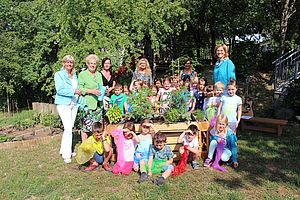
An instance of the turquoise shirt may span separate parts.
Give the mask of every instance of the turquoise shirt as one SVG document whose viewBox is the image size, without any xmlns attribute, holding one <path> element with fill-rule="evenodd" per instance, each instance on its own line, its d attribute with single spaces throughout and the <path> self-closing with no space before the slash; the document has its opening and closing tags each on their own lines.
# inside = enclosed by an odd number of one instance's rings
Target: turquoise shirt
<svg viewBox="0 0 300 200">
<path fill-rule="evenodd" d="M 233 63 L 229 58 L 226 58 L 221 61 L 217 61 L 214 67 L 214 83 L 218 82 L 219 81 L 223 83 L 224 83 L 224 91 L 227 85 L 230 80 L 230 78 L 234 78 L 232 79 L 236 80 L 235 69 L 235 67 Z"/>
<path fill-rule="evenodd" d="M 122 112 L 122 114 L 125 114 L 124 103 L 127 102 L 127 97 L 124 93 L 120 93 L 118 96 L 115 94 L 112 95 L 110 99 L 110 103 L 113 107 L 116 104 L 121 108 Z"/>
<path fill-rule="evenodd" d="M 66 71 L 62 68 L 60 71 L 56 72 L 54 77 L 56 93 L 55 100 L 55 104 L 60 105 L 70 105 L 72 99 L 75 95 L 75 91 L 72 87 L 72 83 Z M 76 74 L 77 73 L 73 73 L 73 79 L 77 81 L 78 81 Z"/>
<path fill-rule="evenodd" d="M 98 89 L 99 87 L 99 85 L 103 85 L 103 82 L 101 73 L 97 71 L 95 72 L 95 76 L 92 76 L 89 70 L 84 70 L 86 71 L 81 72 L 78 77 L 79 84 L 79 88 L 82 92 L 82 96 L 83 95 L 85 99 L 85 103 L 88 107 L 88 109 L 95 110 L 97 107 L 98 98 L 96 95 L 92 94 L 87 94 L 87 90 L 90 89 Z"/>
</svg>

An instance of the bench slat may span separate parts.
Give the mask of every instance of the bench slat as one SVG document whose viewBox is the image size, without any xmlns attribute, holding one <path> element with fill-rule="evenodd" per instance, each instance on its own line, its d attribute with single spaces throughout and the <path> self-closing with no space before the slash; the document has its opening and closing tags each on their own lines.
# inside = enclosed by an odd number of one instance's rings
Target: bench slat
<svg viewBox="0 0 300 200">
<path fill-rule="evenodd" d="M 277 124 L 281 125 L 285 125 L 289 122 L 286 120 L 276 119 L 268 118 L 256 117 L 252 117 L 254 118 L 247 119 L 243 119 L 243 120 L 251 122 L 264 123 L 274 124 L 278 125 Z"/>
</svg>

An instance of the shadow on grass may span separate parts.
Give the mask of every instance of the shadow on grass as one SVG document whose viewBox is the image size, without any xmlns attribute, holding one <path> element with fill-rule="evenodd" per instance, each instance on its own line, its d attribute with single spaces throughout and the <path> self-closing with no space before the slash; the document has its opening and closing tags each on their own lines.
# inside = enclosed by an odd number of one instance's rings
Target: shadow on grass
<svg viewBox="0 0 300 200">
<path fill-rule="evenodd" d="M 243 173 L 243 179 L 255 185 L 263 185 L 266 181 L 279 182 L 298 187 L 300 186 L 300 168 L 299 170 L 300 162 L 300 140 L 295 138 L 299 132 L 297 131 L 292 131 L 280 137 L 268 133 L 243 131 L 245 132 L 241 132 L 240 140 L 238 142 L 238 156 L 240 165 L 238 171 Z M 240 182 L 234 179 L 233 184 L 238 186 L 241 184 L 236 184 L 234 181 Z M 217 181 L 222 182 L 222 180 L 215 180 Z"/>
</svg>

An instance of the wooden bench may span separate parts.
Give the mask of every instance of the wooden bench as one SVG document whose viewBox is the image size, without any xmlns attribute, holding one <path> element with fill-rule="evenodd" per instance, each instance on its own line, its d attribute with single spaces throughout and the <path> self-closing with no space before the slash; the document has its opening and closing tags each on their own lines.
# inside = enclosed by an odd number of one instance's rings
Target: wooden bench
<svg viewBox="0 0 300 200">
<path fill-rule="evenodd" d="M 283 126 L 287 125 L 288 121 L 286 120 L 275 119 L 269 118 L 255 117 L 251 117 L 253 118 L 247 119 L 242 118 L 241 122 L 241 126 L 242 130 L 252 130 L 268 132 L 273 133 L 277 133 L 277 134 L 279 137 L 282 133 Z"/>
<path fill-rule="evenodd" d="M 180 134 L 187 129 L 189 125 L 193 124 L 197 126 L 199 130 L 197 137 L 199 142 L 200 148 L 199 156 L 202 158 L 206 157 L 208 153 L 209 137 L 207 131 L 209 127 L 209 123 L 207 122 L 195 122 L 187 123 L 183 122 L 179 122 L 177 123 L 169 124 L 165 124 L 155 123 L 154 126 L 161 132 L 166 134 L 167 138 L 167 143 L 171 148 L 175 156 L 174 155 L 174 160 L 178 160 L 180 157 L 179 153 L 179 149 L 182 145 L 181 143 L 177 143 L 177 139 L 179 138 Z M 139 131 L 139 124 L 135 124 L 135 129 L 138 135 Z M 122 125 L 119 125 L 118 128 L 122 128 Z M 206 136 L 208 137 L 203 137 Z"/>
</svg>

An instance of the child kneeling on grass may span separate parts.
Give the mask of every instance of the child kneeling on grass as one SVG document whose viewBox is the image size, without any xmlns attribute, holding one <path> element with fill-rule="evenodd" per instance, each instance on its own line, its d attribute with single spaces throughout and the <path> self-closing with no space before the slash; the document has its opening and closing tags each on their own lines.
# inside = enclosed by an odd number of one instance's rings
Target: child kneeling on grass
<svg viewBox="0 0 300 200">
<path fill-rule="evenodd" d="M 188 157 L 188 162 L 191 162 L 193 169 L 199 169 L 200 167 L 198 160 L 199 160 L 199 148 L 200 146 L 197 137 L 198 128 L 197 126 L 192 124 L 188 128 L 188 130 L 184 131 L 179 137 L 177 141 L 178 143 L 182 143 L 184 146 L 180 147 L 179 151 L 182 156 L 184 152 L 184 147 L 185 145 L 187 146 L 186 148 L 188 151 L 189 152 Z"/>
<path fill-rule="evenodd" d="M 115 140 L 115 142 L 117 146 L 117 161 L 114 166 L 112 172 L 115 174 L 122 174 L 129 175 L 132 170 L 134 162 L 134 155 L 136 146 L 139 142 L 140 141 L 138 137 L 135 133 L 135 126 L 133 122 L 126 122 L 121 130 L 116 129 L 111 132 L 111 136 L 113 136 Z"/>
<path fill-rule="evenodd" d="M 93 134 L 78 147 L 77 155 L 76 157 L 76 161 L 83 166 L 81 166 L 82 171 L 89 172 L 98 169 L 98 168 L 101 163 L 103 167 L 106 171 L 110 171 L 112 170 L 110 166 L 109 161 L 112 155 L 111 140 L 110 136 L 104 131 L 104 127 L 102 123 L 98 122 L 94 122 L 92 126 L 92 130 Z M 89 164 L 88 166 L 84 168 L 85 164 Z"/>
<path fill-rule="evenodd" d="M 153 145 L 150 146 L 150 151 L 148 163 L 148 174 L 147 176 L 146 172 L 142 172 L 139 181 L 140 183 L 145 181 L 149 179 L 147 178 L 153 174 L 151 173 L 161 173 L 162 171 L 162 175 L 156 180 L 153 182 L 157 185 L 163 185 L 168 177 L 171 175 L 174 170 L 174 166 L 172 165 L 173 161 L 173 157 L 174 155 L 171 149 L 167 144 L 166 146 L 166 135 L 162 133 L 159 132 L 155 134 L 153 141 Z"/>
<path fill-rule="evenodd" d="M 219 163 L 220 161 L 227 162 L 232 158 L 232 163 L 228 163 L 233 165 L 233 167 L 236 168 L 238 167 L 237 154 L 237 147 L 235 138 L 236 138 L 234 133 L 228 126 L 228 119 L 226 115 L 221 114 L 217 116 L 216 123 L 213 129 L 210 130 L 211 135 L 208 156 L 209 157 L 205 160 L 204 167 L 211 167 L 220 171 L 227 172 L 226 168 L 221 167 Z M 215 159 L 213 161 L 213 156 L 216 151 Z"/>
</svg>

